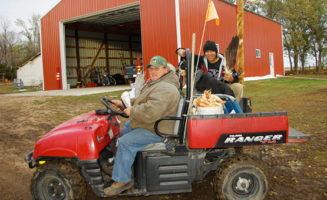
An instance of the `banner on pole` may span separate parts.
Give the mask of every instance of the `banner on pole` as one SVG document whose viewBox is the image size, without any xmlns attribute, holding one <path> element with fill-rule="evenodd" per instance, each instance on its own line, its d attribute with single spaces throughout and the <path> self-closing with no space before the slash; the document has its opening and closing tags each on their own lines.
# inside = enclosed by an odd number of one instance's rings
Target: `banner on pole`
<svg viewBox="0 0 327 200">
<path fill-rule="evenodd" d="M 220 20 L 219 22 L 219 17 L 214 4 L 212 1 L 213 0 L 209 0 L 208 9 L 207 8 L 206 18 L 206 22 L 210 21 L 211 20 L 216 19 L 216 24 L 218 27 Z"/>
</svg>

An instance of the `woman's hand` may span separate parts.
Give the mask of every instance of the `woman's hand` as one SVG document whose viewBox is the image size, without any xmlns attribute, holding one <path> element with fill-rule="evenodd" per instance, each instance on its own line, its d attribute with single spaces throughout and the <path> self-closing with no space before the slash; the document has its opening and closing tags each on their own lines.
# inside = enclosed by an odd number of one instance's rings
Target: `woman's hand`
<svg viewBox="0 0 327 200">
<path fill-rule="evenodd" d="M 233 76 L 231 75 L 233 74 L 225 73 L 224 76 L 224 80 L 228 82 L 233 82 L 234 80 Z"/>
</svg>

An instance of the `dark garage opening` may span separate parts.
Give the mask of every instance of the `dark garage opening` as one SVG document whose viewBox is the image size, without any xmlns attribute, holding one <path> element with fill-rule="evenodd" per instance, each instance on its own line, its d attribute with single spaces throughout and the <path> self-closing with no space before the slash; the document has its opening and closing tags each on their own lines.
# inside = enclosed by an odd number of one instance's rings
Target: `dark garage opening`
<svg viewBox="0 0 327 200">
<path fill-rule="evenodd" d="M 138 65 L 137 58 L 140 58 L 142 65 L 142 47 L 141 38 L 140 15 L 140 9 L 139 5 L 122 8 L 116 8 L 107 12 L 90 16 L 65 23 L 65 43 L 66 67 L 67 87 L 81 87 L 86 86 L 90 87 L 106 85 L 121 84 L 129 83 L 124 77 L 124 66 Z M 109 75 L 110 78 L 105 78 Z"/>
</svg>

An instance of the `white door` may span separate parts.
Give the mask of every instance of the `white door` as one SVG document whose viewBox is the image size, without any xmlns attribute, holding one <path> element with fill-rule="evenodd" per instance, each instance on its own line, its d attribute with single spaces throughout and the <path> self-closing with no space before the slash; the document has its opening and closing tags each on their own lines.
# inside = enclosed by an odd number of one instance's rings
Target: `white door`
<svg viewBox="0 0 327 200">
<path fill-rule="evenodd" d="M 270 70 L 270 74 L 274 77 L 275 76 L 274 69 L 274 54 L 270 52 L 269 54 L 269 58 Z"/>
</svg>

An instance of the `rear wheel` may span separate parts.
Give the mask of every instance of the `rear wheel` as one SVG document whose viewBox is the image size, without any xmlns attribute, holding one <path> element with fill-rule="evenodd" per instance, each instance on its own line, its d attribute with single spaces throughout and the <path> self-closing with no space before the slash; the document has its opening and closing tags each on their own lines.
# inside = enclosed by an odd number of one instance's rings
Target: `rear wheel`
<svg viewBox="0 0 327 200">
<path fill-rule="evenodd" d="M 81 199 L 85 199 L 87 192 L 86 183 L 81 175 L 80 176 L 79 170 L 70 163 L 54 162 L 56 163 L 47 163 L 39 167 L 34 174 L 31 185 L 31 191 L 34 198 L 40 200 L 66 200 Z"/>
<path fill-rule="evenodd" d="M 244 200 L 242 199 L 260 200 L 264 199 L 268 189 L 268 183 L 262 166 L 259 165 L 260 161 L 257 162 L 250 158 L 245 158 L 238 156 L 225 161 L 218 170 L 214 179 L 214 189 L 216 193 L 216 198 L 226 200 Z"/>
</svg>

